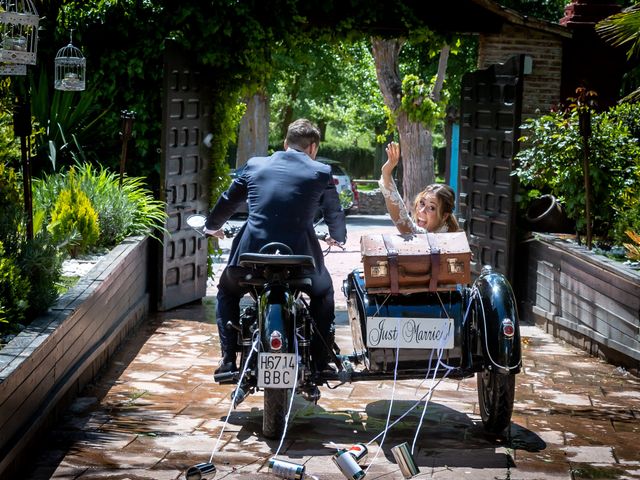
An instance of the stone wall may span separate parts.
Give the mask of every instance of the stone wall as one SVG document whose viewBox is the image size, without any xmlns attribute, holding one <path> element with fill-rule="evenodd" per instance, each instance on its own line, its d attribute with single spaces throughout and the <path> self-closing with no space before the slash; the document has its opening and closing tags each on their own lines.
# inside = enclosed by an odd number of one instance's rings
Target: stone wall
<svg viewBox="0 0 640 480">
<path fill-rule="evenodd" d="M 357 213 L 364 215 L 382 215 L 387 213 L 387 212 L 383 196 L 379 189 L 377 189 L 370 191 L 359 191 L 359 205 Z"/>
</svg>

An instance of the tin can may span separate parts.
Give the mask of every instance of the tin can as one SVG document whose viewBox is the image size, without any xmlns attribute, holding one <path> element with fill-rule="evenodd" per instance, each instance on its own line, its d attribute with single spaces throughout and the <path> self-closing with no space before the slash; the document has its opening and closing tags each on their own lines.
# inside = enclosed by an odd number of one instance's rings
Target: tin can
<svg viewBox="0 0 640 480">
<path fill-rule="evenodd" d="M 210 478 L 214 478 L 216 471 L 216 467 L 211 463 L 200 463 L 193 466 L 188 469 L 185 475 L 186 480 L 201 480 L 203 477 L 203 475 L 210 474 Z"/>
<path fill-rule="evenodd" d="M 368 453 L 368 449 L 366 445 L 361 443 L 357 443 L 359 444 L 355 444 L 346 451 L 352 455 L 358 464 L 360 464 L 365 461 Z"/>
<path fill-rule="evenodd" d="M 408 479 L 419 474 L 419 469 L 411 453 L 407 442 L 404 443 L 391 448 L 391 451 L 405 479 Z"/>
<path fill-rule="evenodd" d="M 301 480 L 304 478 L 305 466 L 273 458 L 269 460 L 268 465 L 269 471 L 273 474 L 281 478 L 292 480 Z"/>
<path fill-rule="evenodd" d="M 353 455 L 349 454 L 347 450 L 341 448 L 337 453 L 332 456 L 332 459 L 346 478 L 350 480 L 358 480 L 365 477 L 365 473 L 356 461 Z"/>
</svg>

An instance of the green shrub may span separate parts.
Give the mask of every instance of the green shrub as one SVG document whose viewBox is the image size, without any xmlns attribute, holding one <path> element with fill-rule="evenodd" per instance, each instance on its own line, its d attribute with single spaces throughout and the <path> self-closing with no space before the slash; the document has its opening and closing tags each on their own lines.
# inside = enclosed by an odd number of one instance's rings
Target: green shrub
<svg viewBox="0 0 640 480">
<path fill-rule="evenodd" d="M 639 175 L 640 171 L 640 150 L 637 139 L 629 131 L 632 121 L 630 111 L 625 111 L 625 120 L 617 118 L 615 110 L 592 116 L 592 133 L 589 139 L 589 157 L 592 200 L 593 234 L 605 240 L 620 244 L 624 241 L 623 235 L 633 217 L 638 217 L 638 195 L 640 191 Z M 520 139 L 526 145 L 516 156 L 518 166 L 514 171 L 524 189 L 554 194 L 564 205 L 569 217 L 575 221 L 578 232 L 585 233 L 585 191 L 582 166 L 584 151 L 577 111 L 551 113 L 528 121 L 522 126 L 525 136 Z M 635 108 L 634 118 L 638 118 L 640 110 Z"/>
<path fill-rule="evenodd" d="M 68 186 L 61 191 L 51 213 L 51 222 L 48 227 L 54 242 L 60 245 L 64 245 L 71 256 L 75 258 L 79 254 L 84 252 L 89 248 L 95 246 L 99 238 L 100 233 L 98 216 L 89 199 L 76 182 L 74 168 L 69 171 L 69 179 Z"/>
<path fill-rule="evenodd" d="M 24 209 L 20 186 L 20 180 L 14 169 L 8 167 L 0 162 L 0 198 L 2 201 L 0 204 L 0 240 L 4 245 L 4 249 L 8 255 L 13 255 L 17 253 L 21 240 L 24 235 L 24 229 L 22 226 L 24 219 Z"/>
<path fill-rule="evenodd" d="M 23 276 L 18 266 L 12 257 L 7 256 L 2 242 L 0 240 L 0 332 L 5 332 L 10 331 L 12 327 L 24 321 L 25 317 L 25 313 L 28 307 L 28 296 L 30 289 L 29 282 Z"/>
<path fill-rule="evenodd" d="M 61 172 L 34 180 L 34 204 L 51 218 L 56 200 L 62 191 L 69 188 L 72 180 L 89 199 L 98 216 L 100 235 L 95 243 L 96 247 L 111 248 L 128 236 L 153 233 L 156 229 L 163 230 L 166 217 L 164 203 L 154 198 L 152 192 L 146 188 L 141 177 L 124 177 L 120 187 L 120 176 L 102 167 L 94 168 L 91 164 L 85 163 L 76 166 L 73 170 L 74 174 Z"/>
<path fill-rule="evenodd" d="M 29 321 L 44 312 L 54 303 L 58 296 L 58 290 L 57 286 L 62 274 L 62 268 L 63 257 L 45 227 L 36 231 L 33 239 L 26 242 L 18 259 L 18 264 L 23 276 L 28 279 L 30 287 L 27 297 L 28 308 L 26 314 Z"/>
</svg>

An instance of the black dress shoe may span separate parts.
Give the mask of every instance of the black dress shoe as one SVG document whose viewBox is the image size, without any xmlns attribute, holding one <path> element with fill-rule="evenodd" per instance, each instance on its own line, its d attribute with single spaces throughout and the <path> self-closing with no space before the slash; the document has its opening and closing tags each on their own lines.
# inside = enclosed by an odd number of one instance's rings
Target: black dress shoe
<svg viewBox="0 0 640 480">
<path fill-rule="evenodd" d="M 238 369 L 235 363 L 236 362 L 224 362 L 215 370 L 214 374 L 216 375 L 224 373 L 234 372 L 238 371 Z"/>
</svg>

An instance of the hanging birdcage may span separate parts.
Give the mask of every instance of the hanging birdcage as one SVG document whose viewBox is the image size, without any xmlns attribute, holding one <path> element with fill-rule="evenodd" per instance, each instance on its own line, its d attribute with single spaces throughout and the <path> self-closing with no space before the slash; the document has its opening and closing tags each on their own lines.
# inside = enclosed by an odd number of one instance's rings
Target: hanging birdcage
<svg viewBox="0 0 640 480">
<path fill-rule="evenodd" d="M 0 0 L 0 62 L 30 65 L 36 64 L 39 16 L 31 0 Z"/>
<path fill-rule="evenodd" d="M 25 64 L 2 63 L 0 66 L 0 75 L 26 75 L 27 71 L 27 66 Z"/>
<path fill-rule="evenodd" d="M 72 44 L 70 38 L 70 43 L 65 47 L 61 48 L 57 53 L 55 59 L 55 75 L 54 88 L 58 90 L 67 91 L 81 91 L 85 90 L 86 61 L 81 51 Z"/>
</svg>

